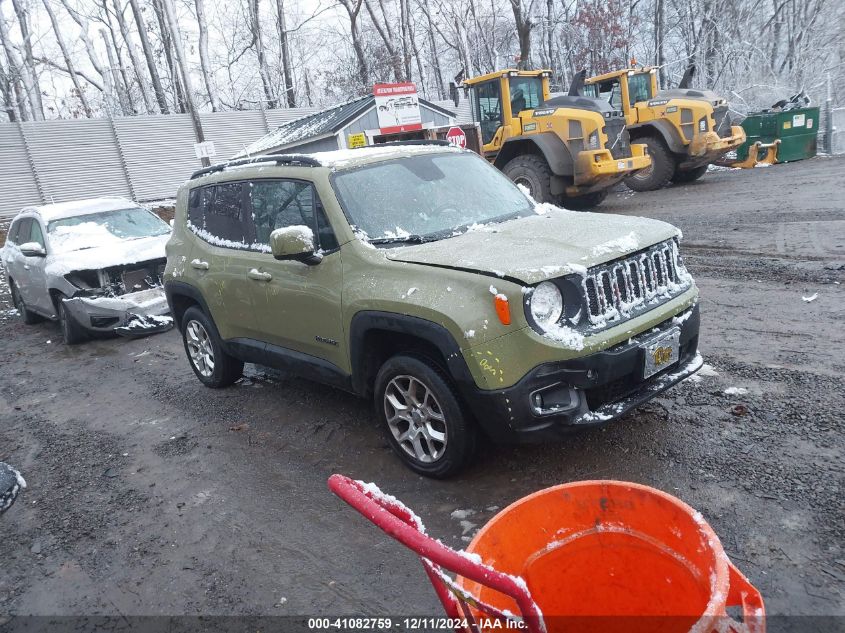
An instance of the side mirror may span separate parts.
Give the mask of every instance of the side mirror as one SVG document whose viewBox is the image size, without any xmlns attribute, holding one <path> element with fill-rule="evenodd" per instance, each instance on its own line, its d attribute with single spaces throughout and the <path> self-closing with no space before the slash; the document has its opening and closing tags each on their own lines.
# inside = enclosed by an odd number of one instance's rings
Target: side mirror
<svg viewBox="0 0 845 633">
<path fill-rule="evenodd" d="M 19 247 L 22 254 L 26 257 L 46 257 L 46 251 L 44 247 L 40 244 L 36 242 L 28 242 L 23 244 Z"/>
<path fill-rule="evenodd" d="M 274 230 L 270 235 L 270 246 L 273 257 L 278 260 L 297 260 L 309 265 L 319 264 L 322 259 L 322 255 L 315 252 L 314 236 L 313 231 L 308 227 L 301 224 Z"/>
</svg>

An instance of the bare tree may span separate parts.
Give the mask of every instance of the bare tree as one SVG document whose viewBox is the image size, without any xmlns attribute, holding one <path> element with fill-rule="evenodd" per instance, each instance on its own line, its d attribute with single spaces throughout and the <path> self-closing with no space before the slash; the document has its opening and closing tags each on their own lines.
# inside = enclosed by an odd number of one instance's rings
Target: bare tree
<svg viewBox="0 0 845 633">
<path fill-rule="evenodd" d="M 276 0 L 277 28 L 279 40 L 281 61 L 283 73 L 284 85 L 286 101 L 288 107 L 296 107 L 296 97 L 294 87 L 294 82 L 289 37 L 286 20 L 284 0 Z"/>
<path fill-rule="evenodd" d="M 23 120 L 33 119 L 38 120 L 44 116 L 39 116 L 39 112 L 35 104 L 37 103 L 35 93 L 36 89 L 31 76 L 11 39 L 11 36 L 2 11 L 2 3 L 0 3 L 0 40 L 10 67 L 9 73 L 13 79 L 13 88 L 16 92 L 19 112 Z"/>
<path fill-rule="evenodd" d="M 204 0 L 195 0 L 195 4 L 199 39 L 198 45 L 200 58 L 201 68 L 206 89 L 213 112 L 220 110 L 219 102 L 212 76 L 212 72 L 209 59 L 208 42 L 208 33 L 207 22 L 205 14 Z"/>
<path fill-rule="evenodd" d="M 139 58 L 130 34 L 128 25 L 124 15 L 124 10 L 121 6 L 121 0 L 113 0 L 115 15 L 122 38 L 125 43 L 130 60 L 147 113 L 152 114 L 156 112 L 156 105 L 144 73 L 142 64 Z"/>
<path fill-rule="evenodd" d="M 0 95 L 3 101 L 3 108 L 10 122 L 16 122 L 18 119 L 17 109 L 11 80 L 7 71 L 4 67 L 2 57 L 0 57 Z"/>
<path fill-rule="evenodd" d="M 391 27 L 392 18 L 388 16 L 385 10 L 383 0 L 378 0 L 381 11 L 381 19 L 377 16 L 372 7 L 373 0 L 364 0 L 364 4 L 372 22 L 384 44 L 388 54 L 390 62 L 396 81 L 401 82 L 406 81 L 402 60 L 396 48 L 395 36 Z"/>
<path fill-rule="evenodd" d="M 35 118 L 44 119 L 44 110 L 40 84 L 34 58 L 32 43 L 32 34 L 29 27 L 29 18 L 27 8 L 22 4 L 20 0 L 12 0 L 13 9 L 18 19 L 18 25 L 22 36 L 24 56 L 23 60 L 26 65 L 27 72 L 31 77 L 34 89 L 32 95 L 34 98 L 33 106 L 39 116 Z"/>
<path fill-rule="evenodd" d="M 264 44 L 259 11 L 259 0 L 247 0 L 249 15 L 249 26 L 251 31 L 253 46 L 255 50 L 258 63 L 258 69 L 264 92 L 264 96 L 268 107 L 272 108 L 276 107 L 276 99 L 273 88 Z"/>
<path fill-rule="evenodd" d="M 363 88 L 368 90 L 370 87 L 369 68 L 364 49 L 358 21 L 363 0 L 338 0 L 347 12 L 350 22 L 350 29 L 353 47 L 357 58 L 358 64 L 359 77 Z"/>
<path fill-rule="evenodd" d="M 92 109 L 79 80 L 79 77 L 76 72 L 74 62 L 70 54 L 61 28 L 49 0 L 43 0 L 43 4 L 48 15 L 51 24 L 59 47 L 62 54 L 67 72 L 73 85 L 78 99 L 79 99 L 86 117 L 93 117 Z"/>
<path fill-rule="evenodd" d="M 157 68 L 152 48 L 147 33 L 147 28 L 137 0 L 129 0 L 129 2 L 137 28 L 143 51 L 158 105 L 162 114 L 169 114 L 169 109 L 165 94 Z"/>
</svg>

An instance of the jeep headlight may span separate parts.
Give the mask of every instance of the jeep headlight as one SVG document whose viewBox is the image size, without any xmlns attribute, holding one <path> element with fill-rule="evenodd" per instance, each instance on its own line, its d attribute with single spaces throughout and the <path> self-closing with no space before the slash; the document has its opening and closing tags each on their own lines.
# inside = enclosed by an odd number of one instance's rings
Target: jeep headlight
<svg viewBox="0 0 845 633">
<path fill-rule="evenodd" d="M 591 149 L 599 149 L 599 134 L 597 130 L 590 134 L 588 141 L 588 147 Z"/>
<path fill-rule="evenodd" d="M 541 329 L 546 330 L 559 321 L 563 312 L 563 299 L 561 291 L 554 283 L 546 281 L 536 286 L 531 294 L 529 301 L 529 310 L 534 321 Z"/>
</svg>

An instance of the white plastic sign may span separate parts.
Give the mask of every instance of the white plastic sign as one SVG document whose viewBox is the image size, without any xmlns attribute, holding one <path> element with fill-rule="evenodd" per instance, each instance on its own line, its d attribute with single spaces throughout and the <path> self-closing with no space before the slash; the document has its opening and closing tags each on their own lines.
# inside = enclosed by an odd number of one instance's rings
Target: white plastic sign
<svg viewBox="0 0 845 633">
<path fill-rule="evenodd" d="M 211 158 L 216 156 L 216 151 L 215 146 L 213 141 L 207 141 L 203 142 L 195 143 L 194 146 L 195 154 L 197 158 Z"/>
</svg>

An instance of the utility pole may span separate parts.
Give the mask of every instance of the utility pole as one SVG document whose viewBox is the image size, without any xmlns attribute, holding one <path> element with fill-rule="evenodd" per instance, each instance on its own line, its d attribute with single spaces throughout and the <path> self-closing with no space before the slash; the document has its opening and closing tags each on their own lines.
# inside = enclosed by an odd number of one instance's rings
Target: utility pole
<svg viewBox="0 0 845 633">
<path fill-rule="evenodd" d="M 197 141 L 201 143 L 205 141 L 201 120 L 195 103 L 183 47 L 172 0 L 162 0 L 163 6 L 174 46 L 178 66 L 184 89 L 184 97 L 187 108 L 191 117 Z M 210 166 L 210 160 L 206 157 L 202 157 L 202 166 Z"/>
</svg>

